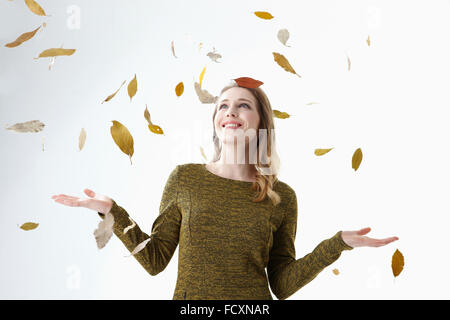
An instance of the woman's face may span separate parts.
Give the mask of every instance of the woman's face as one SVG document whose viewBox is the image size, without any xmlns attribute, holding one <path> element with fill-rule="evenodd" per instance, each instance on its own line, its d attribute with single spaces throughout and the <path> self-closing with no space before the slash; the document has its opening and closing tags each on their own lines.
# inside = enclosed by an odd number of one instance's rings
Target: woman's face
<svg viewBox="0 0 450 320">
<path fill-rule="evenodd" d="M 215 129 L 218 136 L 222 143 L 234 142 L 234 136 L 236 136 L 236 131 L 231 130 L 238 130 L 238 132 L 245 132 L 249 129 L 253 129 L 256 136 L 258 135 L 258 131 L 260 120 L 256 99 L 249 90 L 239 87 L 232 87 L 223 93 L 219 98 L 217 106 L 217 111 L 214 120 Z M 235 122 L 241 124 L 237 129 L 227 128 L 223 125 L 227 122 Z M 232 140 L 227 138 L 227 133 L 231 133 Z"/>
</svg>

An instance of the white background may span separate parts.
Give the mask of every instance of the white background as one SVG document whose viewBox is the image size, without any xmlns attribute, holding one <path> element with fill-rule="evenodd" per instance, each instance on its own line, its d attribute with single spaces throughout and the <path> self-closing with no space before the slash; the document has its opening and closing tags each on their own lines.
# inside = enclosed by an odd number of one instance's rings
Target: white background
<svg viewBox="0 0 450 320">
<path fill-rule="evenodd" d="M 199 147 L 212 152 L 212 104 L 200 104 L 193 85 L 206 65 L 202 87 L 214 95 L 231 79 L 246 76 L 265 82 L 262 88 L 269 97 L 273 108 L 292 114 L 290 119 L 274 119 L 282 167 L 279 177 L 297 192 L 299 213 L 296 247 L 299 259 L 340 230 L 356 230 L 370 225 L 372 231 L 367 235 L 376 238 L 397 236 L 401 239 L 381 248 L 358 248 L 343 252 L 340 258 L 288 299 L 448 299 L 450 282 L 448 240 L 449 211 L 448 196 L 450 176 L 448 142 L 450 51 L 450 1 L 188 1 L 38 1 L 50 17 L 41 17 L 30 12 L 22 0 L 0 2 L 0 122 L 0 192 L 2 208 L 0 216 L 0 299 L 172 299 L 177 277 L 178 249 L 164 272 L 151 277 L 129 253 L 115 235 L 105 247 L 98 251 L 93 234 L 100 220 L 96 212 L 83 208 L 66 207 L 53 201 L 50 195 L 62 193 L 84 197 L 84 187 L 114 198 L 148 234 L 157 215 L 164 184 L 176 164 L 204 162 Z M 110 133 L 111 120 L 121 121 L 134 137 L 133 163 L 115 144 Z M 51 71 L 47 70 L 50 59 L 35 59 L 44 49 L 60 47 L 77 49 L 71 57 L 57 57 Z M 4 129 L 6 125 L 38 119 L 46 125 L 40 133 L 19 133 Z M 45 21 L 48 26 L 17 48 L 3 47 L 23 33 L 33 30 Z M 397 248 L 405 255 L 405 269 L 395 280 L 391 268 L 391 256 Z M 285 71 L 274 62 L 272 51 L 284 54 L 301 78 Z M 150 133 L 143 115 L 147 103 L 152 121 L 164 130 L 165 136 Z M 131 103 L 125 86 L 137 73 L 138 91 Z M 357 172 L 350 165 L 355 149 L 362 148 L 363 160 Z M 277 32 L 285 27 L 291 33 L 287 48 L 277 39 Z M 24 231 L 17 227 L 28 220 L 40 223 L 34 231 Z M 78 151 L 78 137 L 82 127 L 88 132 L 84 149 Z M 269 11 L 274 17 L 271 21 L 255 17 L 254 11 Z M 100 104 L 126 80 L 126 84 L 111 102 Z M 314 148 L 335 148 L 323 157 L 314 156 Z M 175 86 L 182 80 L 186 89 L 181 97 L 175 96 Z M 206 54 L 214 49 L 223 56 L 215 63 Z M 176 59 L 171 52 L 170 41 L 174 41 Z M 336 276 L 331 271 L 336 267 L 341 273 Z M 347 55 L 352 63 L 348 71 Z"/>
</svg>

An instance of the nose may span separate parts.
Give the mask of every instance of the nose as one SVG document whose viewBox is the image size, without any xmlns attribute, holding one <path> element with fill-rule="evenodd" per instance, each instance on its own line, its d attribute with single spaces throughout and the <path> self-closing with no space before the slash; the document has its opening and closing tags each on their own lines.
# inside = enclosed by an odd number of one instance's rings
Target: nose
<svg viewBox="0 0 450 320">
<path fill-rule="evenodd" d="M 233 108 L 229 108 L 226 114 L 227 117 L 231 116 L 230 115 L 234 117 L 238 116 L 237 115 L 237 113 L 235 109 Z"/>
</svg>

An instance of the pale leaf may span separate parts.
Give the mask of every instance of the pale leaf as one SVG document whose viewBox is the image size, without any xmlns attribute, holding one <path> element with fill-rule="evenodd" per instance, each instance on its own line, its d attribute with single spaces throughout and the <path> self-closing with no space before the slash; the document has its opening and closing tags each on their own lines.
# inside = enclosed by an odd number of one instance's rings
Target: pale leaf
<svg viewBox="0 0 450 320">
<path fill-rule="evenodd" d="M 174 41 L 172 41 L 171 44 L 171 49 L 174 57 L 177 58 L 176 54 L 175 56 L 174 45 Z"/>
<path fill-rule="evenodd" d="M 126 256 L 126 257 L 130 257 L 136 254 L 142 250 L 144 249 L 147 244 L 151 239 L 151 237 L 147 239 L 138 244 L 134 250 L 132 251 L 130 255 Z"/>
<path fill-rule="evenodd" d="M 217 96 L 215 97 L 212 95 L 206 90 L 201 89 L 199 83 L 195 82 L 194 87 L 195 85 L 195 90 L 201 102 L 207 104 L 216 102 L 218 98 Z"/>
<path fill-rule="evenodd" d="M 93 233 L 95 237 L 98 248 L 98 249 L 102 249 L 107 243 L 110 239 L 113 233 L 114 219 L 114 218 L 111 212 L 108 212 L 105 216 L 105 217 L 99 224 L 97 229 Z"/>
<path fill-rule="evenodd" d="M 86 139 L 86 132 L 84 128 L 82 128 L 79 136 L 79 151 L 81 151 L 84 146 Z"/>
<path fill-rule="evenodd" d="M 128 216 L 129 220 L 133 223 L 131 225 L 126 227 L 125 229 L 124 227 L 123 233 L 125 234 L 131 229 L 135 227 L 136 225 L 135 221 L 133 220 L 129 217 Z"/>
<path fill-rule="evenodd" d="M 29 121 L 22 123 L 18 123 L 6 128 L 6 129 L 11 130 L 22 133 L 25 132 L 38 132 L 42 131 L 45 125 L 46 124 L 44 124 L 38 120 L 31 120 L 33 121 Z"/>
<path fill-rule="evenodd" d="M 277 36 L 280 42 L 285 45 L 285 46 L 290 47 L 290 46 L 286 44 L 286 43 L 289 38 L 289 31 L 286 29 L 282 29 L 278 32 Z"/>
</svg>

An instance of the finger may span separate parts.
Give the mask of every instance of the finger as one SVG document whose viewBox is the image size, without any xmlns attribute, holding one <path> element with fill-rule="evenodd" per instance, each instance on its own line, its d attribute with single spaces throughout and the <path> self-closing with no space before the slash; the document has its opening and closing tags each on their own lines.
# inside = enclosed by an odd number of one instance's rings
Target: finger
<svg viewBox="0 0 450 320">
<path fill-rule="evenodd" d="M 57 196 L 56 199 L 67 199 L 76 200 L 80 198 L 77 197 L 65 195 L 59 195 L 61 196 Z"/>
<path fill-rule="evenodd" d="M 356 234 L 361 235 L 363 235 L 368 233 L 372 230 L 371 229 L 370 227 L 365 227 L 367 228 L 360 229 L 360 230 L 356 232 Z"/>
<path fill-rule="evenodd" d="M 86 188 L 84 191 L 89 197 L 95 197 L 95 192 L 91 190 Z"/>
<path fill-rule="evenodd" d="M 54 201 L 68 206 L 72 206 L 77 207 L 79 206 L 79 202 L 75 200 L 71 199 L 58 199 Z"/>
<path fill-rule="evenodd" d="M 388 238 L 382 239 L 377 239 L 367 238 L 367 244 L 368 246 L 377 247 L 383 246 L 388 244 L 394 241 L 398 240 L 398 237 L 392 237 Z"/>
</svg>

